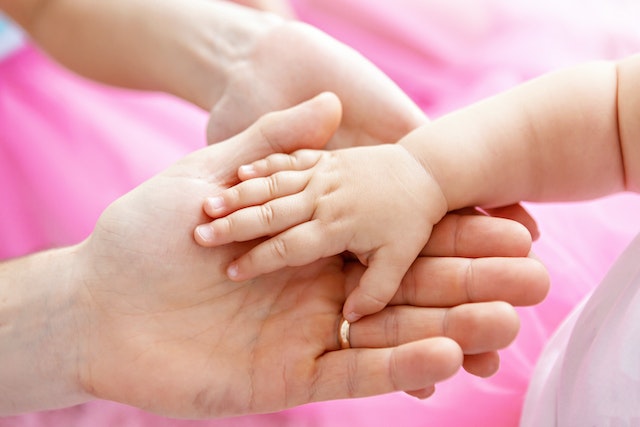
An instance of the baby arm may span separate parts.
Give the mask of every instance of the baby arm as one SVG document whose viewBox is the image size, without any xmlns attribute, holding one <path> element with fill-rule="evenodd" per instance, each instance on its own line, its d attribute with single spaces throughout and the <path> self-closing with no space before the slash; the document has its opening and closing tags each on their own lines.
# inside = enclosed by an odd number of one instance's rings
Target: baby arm
<svg viewBox="0 0 640 427">
<path fill-rule="evenodd" d="M 216 246 L 235 241 L 246 241 L 265 236 L 271 236 L 234 261 L 227 270 L 230 277 L 236 280 L 244 280 L 288 266 L 305 265 L 318 259 L 349 251 L 368 267 L 357 288 L 349 295 L 344 307 L 345 317 L 351 321 L 381 310 L 394 295 L 404 275 L 427 242 L 433 226 L 447 213 L 444 200 L 436 184 L 411 153 L 399 145 L 383 145 L 371 147 L 359 147 L 334 151 L 302 150 L 289 155 L 277 154 L 238 169 L 243 182 L 206 201 L 204 210 L 215 220 L 196 228 L 195 239 L 204 246 Z"/>
<path fill-rule="evenodd" d="M 443 190 L 449 210 L 468 206 L 504 206 L 520 200 L 537 201 L 566 201 L 590 199 L 626 190 L 640 190 L 640 79 L 640 55 L 617 62 L 602 62 L 586 64 L 547 75 L 439 119 L 416 130 L 400 141 L 428 166 Z"/>
<path fill-rule="evenodd" d="M 205 210 L 216 220 L 197 229 L 196 238 L 203 245 L 216 245 L 268 235 L 277 235 L 257 246 L 230 266 L 232 276 L 242 279 L 290 265 L 297 265 L 346 250 L 353 252 L 369 267 L 359 286 L 345 303 L 344 313 L 368 314 L 379 310 L 396 288 L 397 282 L 429 236 L 431 228 L 446 211 L 471 206 L 495 207 L 508 205 L 522 200 L 537 201 L 578 200 L 597 197 L 625 190 L 640 190 L 640 121 L 636 117 L 640 107 L 640 57 L 636 56 L 617 63 L 605 62 L 588 64 L 550 74 L 420 127 L 393 146 L 344 150 L 331 153 L 299 152 L 291 156 L 274 156 L 239 172 L 242 179 L 263 178 L 244 182 L 208 204 Z M 423 167 L 408 166 L 390 153 L 417 160 Z"/>
</svg>

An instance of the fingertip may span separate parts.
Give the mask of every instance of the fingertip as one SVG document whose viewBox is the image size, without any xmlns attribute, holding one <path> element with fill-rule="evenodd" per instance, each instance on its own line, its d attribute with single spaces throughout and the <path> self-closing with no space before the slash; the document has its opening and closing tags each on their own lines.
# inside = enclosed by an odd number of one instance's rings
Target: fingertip
<svg viewBox="0 0 640 427">
<path fill-rule="evenodd" d="M 516 337 L 520 328 L 520 319 L 514 307 L 504 301 L 493 301 L 484 303 L 463 304 L 449 309 L 446 314 L 444 335 L 454 340 L 459 344 L 466 354 L 477 354 L 504 348 L 510 345 Z"/>
<path fill-rule="evenodd" d="M 487 378 L 495 374 L 499 370 L 500 364 L 500 357 L 497 351 L 491 351 L 491 352 L 469 355 L 465 355 L 463 364 L 463 368 L 469 373 L 480 378 Z"/>
<path fill-rule="evenodd" d="M 524 257 L 531 251 L 532 243 L 532 238 L 529 230 L 526 226 L 519 222 L 509 218 L 497 217 L 478 217 L 466 216 L 461 221 L 470 222 L 475 222 L 477 226 L 481 226 L 480 230 L 469 230 L 478 233 L 477 238 L 482 240 L 482 251 L 486 252 L 486 255 L 516 257 Z"/>
<path fill-rule="evenodd" d="M 312 101 L 317 102 L 325 103 L 335 114 L 342 115 L 342 105 L 340 100 L 338 96 L 334 93 L 329 91 L 324 91 L 326 92 L 322 92 L 312 99 Z"/>
<path fill-rule="evenodd" d="M 300 148 L 320 148 L 325 145 L 328 140 L 339 127 L 342 119 L 342 105 L 340 100 L 337 95 L 331 92 L 322 92 L 309 101 L 309 106 L 315 110 L 317 115 L 322 118 L 323 125 L 316 127 L 315 131 L 319 134 L 311 140 L 322 144 L 309 144 L 305 147 Z"/>
<path fill-rule="evenodd" d="M 521 326 L 520 318 L 517 311 L 513 305 L 503 301 L 495 301 L 490 302 L 492 315 L 497 319 L 501 319 L 501 324 L 503 328 L 504 332 L 502 341 L 496 339 L 496 348 L 504 348 L 511 344 L 516 338 Z"/>
<path fill-rule="evenodd" d="M 271 271 L 261 271 L 253 265 L 247 259 L 246 254 L 231 262 L 228 266 L 226 270 L 227 277 L 231 280 L 235 282 L 240 282 L 252 279 L 260 275 L 269 273 Z"/>
<path fill-rule="evenodd" d="M 523 225 L 527 229 L 530 236 L 534 241 L 539 238 L 540 234 L 536 221 L 522 205 L 518 203 L 513 205 L 484 209 L 489 215 L 509 219 L 517 222 Z"/>
<path fill-rule="evenodd" d="M 350 311 L 348 312 L 343 312 L 343 317 L 350 323 L 354 323 L 356 322 L 364 316 L 354 311 Z M 345 308 L 346 310 L 346 305 Z"/>
<path fill-rule="evenodd" d="M 426 387 L 418 390 L 406 391 L 404 392 L 407 394 L 420 400 L 424 400 L 432 396 L 435 392 L 435 386 L 429 386 L 431 387 Z"/>
<path fill-rule="evenodd" d="M 547 296 L 551 286 L 551 278 L 548 270 L 544 264 L 536 255 L 531 252 L 528 258 L 531 265 L 528 276 L 529 284 L 526 288 L 530 290 L 527 295 L 528 299 L 521 305 L 534 305 L 543 301 Z"/>
<path fill-rule="evenodd" d="M 444 377 L 442 379 L 448 378 L 456 374 L 462 366 L 464 359 L 464 354 L 462 349 L 458 343 L 451 339 L 444 337 L 431 338 L 438 341 L 440 347 L 439 352 L 442 358 L 448 359 L 449 363 L 444 365 L 441 369 Z"/>
<path fill-rule="evenodd" d="M 213 229 L 210 224 L 201 224 L 196 227 L 194 231 L 194 237 L 196 242 L 200 245 L 206 247 L 210 247 L 214 245 L 214 233 Z"/>
<path fill-rule="evenodd" d="M 343 306 L 343 311 L 342 309 L 343 317 L 350 323 L 355 323 L 364 316 L 355 309 L 354 299 L 354 294 L 358 288 L 356 287 L 347 297 Z"/>
<path fill-rule="evenodd" d="M 203 208 L 206 214 L 214 218 L 218 216 L 225 208 L 226 204 L 224 198 L 221 196 L 215 196 L 213 197 L 207 197 L 203 204 Z"/>
<path fill-rule="evenodd" d="M 358 285 L 348 296 L 343 307 L 344 317 L 350 322 L 354 322 L 363 317 L 377 313 L 384 309 L 389 303 L 396 293 L 402 278 L 399 279 L 392 275 L 387 275 L 387 278 L 381 280 L 382 275 L 377 275 L 378 269 L 369 266 L 360 280 Z M 387 283 L 398 283 L 392 287 Z"/>
<path fill-rule="evenodd" d="M 385 307 L 384 303 L 376 304 L 373 308 L 370 306 L 364 306 L 357 301 L 356 298 L 348 298 L 343 308 L 343 315 L 346 320 L 350 323 L 356 322 L 362 318 L 366 316 L 372 315 L 379 312 Z"/>
<path fill-rule="evenodd" d="M 382 310 L 386 305 L 386 303 L 363 292 L 361 286 L 358 286 L 347 298 L 343 307 L 343 315 L 345 319 L 351 323 L 353 323 L 365 316 L 374 314 Z"/>
<path fill-rule="evenodd" d="M 513 250 L 521 256 L 525 256 L 531 251 L 532 243 L 534 239 L 531 230 L 526 226 L 519 222 L 512 220 L 507 219 L 513 227 L 512 238 L 513 243 L 514 241 L 514 246 Z"/>
<path fill-rule="evenodd" d="M 464 355 L 460 346 L 454 340 L 444 337 L 437 337 L 406 344 L 396 348 L 393 354 L 394 359 L 393 363 L 397 368 L 394 374 L 396 384 L 400 385 L 403 390 L 420 390 L 431 387 L 435 384 L 451 377 L 459 371 L 463 363 Z"/>
<path fill-rule="evenodd" d="M 343 317 L 350 323 L 354 323 L 361 319 L 365 315 L 356 309 L 356 305 L 357 300 L 356 296 L 358 289 L 358 285 L 348 295 L 343 306 Z"/>
<path fill-rule="evenodd" d="M 226 272 L 227 275 L 231 280 L 238 281 L 242 280 L 240 273 L 240 268 L 237 262 L 233 262 L 227 267 Z"/>
<path fill-rule="evenodd" d="M 253 164 L 249 164 L 247 165 L 243 165 L 239 167 L 238 172 L 238 176 L 242 181 L 250 179 L 256 177 L 257 175 L 255 166 Z"/>
</svg>

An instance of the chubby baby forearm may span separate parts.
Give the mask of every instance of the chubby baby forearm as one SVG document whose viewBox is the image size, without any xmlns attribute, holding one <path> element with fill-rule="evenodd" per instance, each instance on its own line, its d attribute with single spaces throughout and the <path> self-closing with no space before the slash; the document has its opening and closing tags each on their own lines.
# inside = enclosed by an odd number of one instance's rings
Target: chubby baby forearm
<svg viewBox="0 0 640 427">
<path fill-rule="evenodd" d="M 618 64 L 611 62 L 597 62 L 563 70 L 543 76 L 503 93 L 447 115 L 418 129 L 400 141 L 429 169 L 441 186 L 450 210 L 470 206 L 500 206 L 522 201 L 564 201 L 589 199 L 625 190 L 625 171 L 618 131 Z"/>
</svg>

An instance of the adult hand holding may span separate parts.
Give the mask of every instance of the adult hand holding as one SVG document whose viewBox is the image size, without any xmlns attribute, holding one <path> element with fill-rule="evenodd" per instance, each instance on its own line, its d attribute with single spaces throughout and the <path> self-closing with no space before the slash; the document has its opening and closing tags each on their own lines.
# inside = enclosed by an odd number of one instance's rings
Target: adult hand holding
<svg viewBox="0 0 640 427">
<path fill-rule="evenodd" d="M 215 90 L 202 90 L 197 93 L 203 94 L 198 104 L 212 111 L 208 125 L 208 142 L 213 143 L 231 137 L 244 129 L 262 115 L 271 111 L 288 108 L 325 91 L 333 92 L 339 97 L 343 106 L 342 122 L 325 149 L 396 142 L 428 119 L 412 100 L 384 73 L 355 50 L 307 24 L 294 21 L 282 21 L 265 26 L 254 26 L 265 30 L 250 36 L 251 41 L 229 65 L 224 78 L 216 82 Z M 526 226 L 535 240 L 539 235 L 535 221 L 519 203 L 510 206 L 486 209 L 493 216 L 514 219 Z"/>
<path fill-rule="evenodd" d="M 294 21 L 283 21 L 256 37 L 250 49 L 243 51 L 242 60 L 235 61 L 230 65 L 221 89 L 202 105 L 213 107 L 208 130 L 209 142 L 220 141 L 238 133 L 267 112 L 290 107 L 325 91 L 334 92 L 340 99 L 343 106 L 343 119 L 335 135 L 326 148 L 387 143 L 393 143 L 426 121 L 426 116 L 395 83 L 374 65 L 355 50 L 307 24 Z"/>
<path fill-rule="evenodd" d="M 372 64 L 352 49 L 306 24 L 283 19 L 277 15 L 219 0 L 114 0 L 107 2 L 95 0 L 45 2 L 0 0 L 0 8 L 20 24 L 43 49 L 59 62 L 79 74 L 105 83 L 132 88 L 168 92 L 214 113 L 209 130 L 211 142 L 225 139 L 237 134 L 267 112 L 290 107 L 325 91 L 332 91 L 340 97 L 345 107 L 344 119 L 339 136 L 343 144 L 366 144 L 396 141 L 425 120 L 424 115 L 394 83 Z M 278 1 L 237 0 L 237 2 L 272 10 L 277 7 Z"/>
<path fill-rule="evenodd" d="M 212 249 L 198 247 L 190 233 L 205 218 L 200 208 L 204 197 L 236 182 L 236 167 L 279 150 L 291 151 L 304 146 L 321 146 L 337 127 L 340 117 L 339 104 L 334 96 L 324 95 L 289 110 L 268 115 L 238 136 L 192 154 L 112 204 L 104 213 L 90 238 L 77 246 L 51 251 L 0 264 L 0 376 L 3 389 L 0 410 L 4 414 L 69 405 L 96 398 L 118 401 L 168 416 L 199 418 L 273 411 L 313 401 L 362 396 L 405 390 L 419 397 L 428 397 L 436 383 L 452 375 L 462 364 L 464 355 L 490 354 L 512 341 L 518 329 L 518 318 L 509 303 L 487 302 L 500 299 L 515 304 L 532 304 L 544 297 L 547 284 L 545 272 L 536 261 L 525 258 L 530 241 L 523 229 L 505 220 L 479 217 L 445 223 L 426 252 L 457 256 L 486 255 L 487 235 L 479 240 L 474 230 L 507 230 L 513 243 L 498 245 L 509 258 L 478 260 L 466 258 L 426 258 L 416 262 L 389 308 L 351 326 L 351 349 L 340 349 L 338 333 L 342 303 L 361 271 L 357 264 L 345 266 L 338 256 L 305 267 L 284 270 L 244 283 L 234 283 L 226 279 L 225 268 L 229 261 L 247 248 L 247 243 Z M 495 368 L 483 360 L 471 370 L 484 374 Z M 493 221 L 494 227 L 478 226 L 477 221 Z M 450 274 L 434 274 L 445 266 Z M 490 232 L 493 236 L 505 241 L 503 234 Z"/>
<path fill-rule="evenodd" d="M 0 8 L 20 24 L 41 47 L 62 64 L 80 74 L 105 83 L 133 88 L 167 92 L 213 112 L 209 127 L 209 142 L 216 142 L 236 134 L 267 112 L 289 107 L 324 91 L 331 91 L 341 97 L 345 110 L 341 126 L 326 148 L 395 142 L 427 120 L 424 114 L 388 77 L 357 52 L 320 31 L 302 23 L 282 19 L 273 13 L 266 13 L 220 0 L 191 0 L 184 2 L 169 0 L 114 0 L 107 2 L 97 0 L 41 2 L 34 0 L 15 1 L 0 0 Z M 237 0 L 236 2 L 271 11 L 282 11 L 287 2 L 279 0 Z M 535 235 L 535 224 L 520 205 L 508 209 L 507 215 L 524 217 Z"/>
</svg>

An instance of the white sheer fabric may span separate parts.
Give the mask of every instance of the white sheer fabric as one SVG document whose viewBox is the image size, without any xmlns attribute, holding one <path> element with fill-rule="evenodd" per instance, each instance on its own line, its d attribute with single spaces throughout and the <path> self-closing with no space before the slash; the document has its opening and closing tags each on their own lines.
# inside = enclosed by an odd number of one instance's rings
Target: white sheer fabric
<svg viewBox="0 0 640 427">
<path fill-rule="evenodd" d="M 604 426 L 628 427 L 640 425 L 640 236 L 637 236 L 617 261 L 603 281 L 585 301 L 577 307 L 562 325 L 546 347 L 538 363 L 530 384 L 521 421 L 521 427 L 582 426 Z"/>
</svg>

